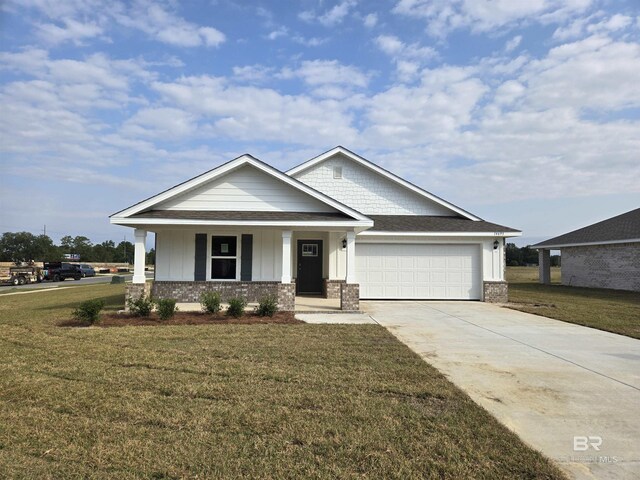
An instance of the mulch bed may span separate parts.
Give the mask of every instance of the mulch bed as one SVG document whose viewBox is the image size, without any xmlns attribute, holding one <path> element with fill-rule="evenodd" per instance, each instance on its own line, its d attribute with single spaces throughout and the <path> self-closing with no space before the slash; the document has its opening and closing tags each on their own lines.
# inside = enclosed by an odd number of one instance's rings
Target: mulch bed
<svg viewBox="0 0 640 480">
<path fill-rule="evenodd" d="M 251 313 L 247 313 L 243 317 L 237 318 L 227 316 L 222 313 L 213 315 L 202 312 L 178 312 L 170 319 L 166 320 L 162 320 L 154 313 L 149 317 L 136 317 L 129 314 L 107 313 L 100 315 L 100 320 L 93 326 L 102 327 L 147 326 L 184 325 L 211 325 L 234 324 L 299 324 L 304 322 L 295 318 L 293 312 L 278 312 L 272 317 L 261 317 Z M 57 326 L 66 327 L 86 327 L 90 324 L 73 319 L 60 322 Z"/>
</svg>

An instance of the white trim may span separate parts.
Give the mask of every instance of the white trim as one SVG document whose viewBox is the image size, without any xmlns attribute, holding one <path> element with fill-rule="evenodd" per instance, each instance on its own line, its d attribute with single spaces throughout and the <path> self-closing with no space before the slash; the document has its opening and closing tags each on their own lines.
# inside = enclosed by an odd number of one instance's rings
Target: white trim
<svg viewBox="0 0 640 480">
<path fill-rule="evenodd" d="M 290 176 L 294 176 L 303 171 L 339 153 L 367 168 L 395 182 L 419 195 L 437 203 L 471 220 L 477 221 L 481 220 L 480 218 L 408 182 L 392 173 L 387 171 L 341 146 L 338 146 L 310 160 L 287 171 L 286 174 Z"/>
<path fill-rule="evenodd" d="M 456 232 L 409 232 L 373 231 L 369 230 L 357 234 L 359 237 L 364 236 L 403 236 L 412 237 L 416 236 L 437 237 L 493 237 L 497 238 L 510 237 L 517 237 L 522 235 L 522 232 Z"/>
<path fill-rule="evenodd" d="M 145 200 L 124 210 L 115 213 L 110 217 L 115 219 L 125 218 L 148 209 L 171 198 L 175 197 L 243 166 L 250 165 L 271 176 L 286 183 L 292 187 L 330 206 L 335 209 L 360 221 L 371 221 L 368 217 L 316 190 L 274 168 L 269 166 L 247 154 L 245 154 L 227 163 Z"/>
<path fill-rule="evenodd" d="M 339 222 L 341 221 L 290 221 L 280 220 L 276 221 L 262 220 L 258 221 L 254 220 L 206 220 L 142 218 L 110 217 L 110 224 L 127 225 L 165 225 L 169 226 L 174 225 L 179 226 L 183 225 L 206 226 L 253 226 L 286 227 L 296 226 L 303 227 L 331 227 L 348 228 L 363 227 L 368 228 L 373 226 L 373 220 L 363 221 L 358 221 L 354 220 Z"/>
<path fill-rule="evenodd" d="M 548 250 L 559 249 L 565 247 L 593 246 L 600 245 L 622 244 L 625 243 L 635 243 L 640 242 L 640 238 L 633 239 L 617 240 L 607 241 L 593 242 L 577 243 L 559 244 L 539 246 L 533 246 L 532 248 L 539 250 Z"/>
</svg>

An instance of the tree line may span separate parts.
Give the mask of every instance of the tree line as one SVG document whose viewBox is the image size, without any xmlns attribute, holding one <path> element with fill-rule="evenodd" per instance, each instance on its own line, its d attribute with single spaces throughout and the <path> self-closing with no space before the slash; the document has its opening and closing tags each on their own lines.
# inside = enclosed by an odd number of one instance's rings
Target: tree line
<svg viewBox="0 0 640 480">
<path fill-rule="evenodd" d="M 507 266 L 517 266 L 538 265 L 539 261 L 538 256 L 538 251 L 528 246 L 519 248 L 514 243 L 507 243 L 506 248 L 506 260 Z M 560 266 L 560 255 L 551 255 L 551 266 Z"/>
<path fill-rule="evenodd" d="M 81 262 L 128 263 L 133 263 L 134 257 L 134 244 L 127 241 L 122 241 L 117 244 L 111 239 L 95 245 L 87 236 L 65 236 L 60 239 L 59 245 L 55 244 L 49 236 L 43 234 L 35 235 L 29 232 L 4 232 L 0 238 L 0 261 L 6 262 L 49 261 L 58 261 L 65 260 L 65 254 L 79 254 Z M 155 259 L 155 252 L 152 248 L 147 254 L 147 264 L 154 263 Z"/>
</svg>

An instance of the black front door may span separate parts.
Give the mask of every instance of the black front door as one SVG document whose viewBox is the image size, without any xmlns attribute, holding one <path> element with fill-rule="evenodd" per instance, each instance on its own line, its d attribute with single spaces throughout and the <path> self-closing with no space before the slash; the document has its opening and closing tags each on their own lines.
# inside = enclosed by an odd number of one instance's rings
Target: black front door
<svg viewBox="0 0 640 480">
<path fill-rule="evenodd" d="M 298 240 L 297 245 L 297 259 L 298 263 L 297 268 L 296 294 L 322 294 L 322 240 Z"/>
</svg>

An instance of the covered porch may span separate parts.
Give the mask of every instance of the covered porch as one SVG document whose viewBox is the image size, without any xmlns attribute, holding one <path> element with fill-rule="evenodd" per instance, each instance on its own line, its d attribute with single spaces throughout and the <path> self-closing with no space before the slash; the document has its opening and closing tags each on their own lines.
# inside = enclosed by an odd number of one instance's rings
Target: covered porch
<svg viewBox="0 0 640 480">
<path fill-rule="evenodd" d="M 328 225 L 321 229 L 310 226 L 290 229 L 256 225 L 213 225 L 198 227 L 146 225 L 135 228 L 135 254 L 133 283 L 128 287 L 127 296 L 136 297 L 146 292 L 157 298 L 174 298 L 180 303 L 197 305 L 203 292 L 218 291 L 224 301 L 234 297 L 243 297 L 251 304 L 268 295 L 276 296 L 281 311 L 359 311 L 359 286 L 355 280 L 355 227 Z M 145 285 L 144 266 L 148 231 L 156 233 L 156 261 L 154 282 Z"/>
</svg>

